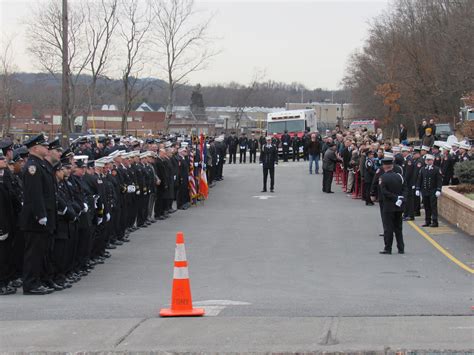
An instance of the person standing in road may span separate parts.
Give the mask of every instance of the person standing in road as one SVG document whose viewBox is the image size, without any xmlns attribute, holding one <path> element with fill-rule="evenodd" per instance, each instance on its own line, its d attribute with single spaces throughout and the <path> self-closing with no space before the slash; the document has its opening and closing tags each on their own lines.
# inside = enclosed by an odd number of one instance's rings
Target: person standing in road
<svg viewBox="0 0 474 355">
<path fill-rule="evenodd" d="M 275 179 L 274 175 L 275 171 L 275 165 L 278 165 L 278 152 L 276 146 L 271 143 L 272 139 L 269 135 L 266 138 L 266 144 L 262 147 L 260 155 L 260 163 L 263 167 L 263 188 L 262 192 L 267 192 L 267 184 L 268 174 L 270 174 L 270 192 L 274 192 L 274 187 Z"/>
<path fill-rule="evenodd" d="M 239 153 L 240 153 L 239 158 L 239 162 L 241 165 L 242 161 L 245 165 L 246 161 L 246 153 L 248 145 L 248 138 L 247 138 L 245 133 L 242 133 L 240 138 L 239 139 L 239 149 L 240 147 Z"/>
<path fill-rule="evenodd" d="M 20 223 L 21 228 L 25 233 L 25 247 L 23 277 L 23 293 L 31 295 L 44 295 L 52 292 L 55 290 L 45 286 L 42 282 L 45 275 L 45 258 L 47 257 L 49 241 L 55 230 L 56 226 L 56 195 L 54 178 L 48 171 L 45 159 L 48 154 L 48 145 L 42 133 L 29 139 L 25 144 L 29 151 L 29 157 L 24 168 L 24 204 L 21 216 Z"/>
<path fill-rule="evenodd" d="M 228 150 L 229 154 L 229 164 L 236 164 L 236 158 L 237 148 L 239 141 L 240 140 L 236 137 L 235 132 L 231 132 L 231 136 L 228 137 L 226 144 L 227 143 Z M 225 155 L 220 157 L 222 158 L 220 159 L 225 159 Z"/>
<path fill-rule="evenodd" d="M 322 191 L 326 193 L 335 193 L 331 189 L 332 182 L 333 178 L 333 174 L 335 170 L 338 159 L 336 153 L 336 149 L 337 149 L 336 145 L 332 143 L 327 143 L 328 148 L 325 153 L 323 160 L 323 186 Z"/>
<path fill-rule="evenodd" d="M 259 143 L 259 141 L 255 138 L 255 134 L 253 132 L 251 135 L 251 138 L 248 143 L 249 150 L 250 154 L 249 163 L 256 163 L 256 155 Z"/>
<path fill-rule="evenodd" d="M 404 180 L 401 174 L 394 171 L 393 158 L 391 157 L 382 159 L 382 168 L 384 172 L 379 179 L 381 198 L 383 201 L 382 221 L 384 229 L 384 241 L 385 247 L 379 254 L 391 254 L 394 234 L 397 242 L 397 246 L 399 254 L 404 254 L 405 247 L 403 237 L 403 220 L 402 222 L 403 208 L 402 206 L 404 201 L 403 193 L 404 187 Z"/>
<path fill-rule="evenodd" d="M 281 136 L 281 140 L 283 156 L 283 160 L 284 162 L 288 162 L 289 150 L 291 142 L 291 136 L 289 135 L 287 130 L 285 130 L 283 135 Z"/>
<path fill-rule="evenodd" d="M 428 153 L 425 157 L 426 166 L 420 170 L 417 181 L 416 194 L 418 198 L 421 194 L 425 212 L 425 224 L 421 227 L 438 227 L 438 217 L 437 198 L 441 195 L 442 185 L 442 176 L 440 168 L 434 165 L 434 156 Z"/>
<path fill-rule="evenodd" d="M 319 163 L 321 151 L 321 143 L 316 134 L 317 133 L 312 133 L 311 136 L 310 141 L 308 145 L 309 165 L 309 173 L 312 174 L 312 169 L 313 161 L 315 164 L 315 174 L 319 174 Z"/>
</svg>

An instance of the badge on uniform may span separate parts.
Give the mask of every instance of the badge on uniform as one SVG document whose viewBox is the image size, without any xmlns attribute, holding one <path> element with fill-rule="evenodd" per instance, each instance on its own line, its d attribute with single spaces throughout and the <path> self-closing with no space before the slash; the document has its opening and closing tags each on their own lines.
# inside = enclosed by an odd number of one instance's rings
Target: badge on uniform
<svg viewBox="0 0 474 355">
<path fill-rule="evenodd" d="M 32 175 L 34 175 L 36 172 L 36 166 L 32 165 L 31 164 L 28 168 L 28 172 Z"/>
</svg>

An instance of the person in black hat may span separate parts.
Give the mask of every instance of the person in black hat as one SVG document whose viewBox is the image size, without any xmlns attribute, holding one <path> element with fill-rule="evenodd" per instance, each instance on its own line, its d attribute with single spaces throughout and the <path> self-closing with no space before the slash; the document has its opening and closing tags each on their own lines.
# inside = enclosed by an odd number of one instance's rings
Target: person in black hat
<svg viewBox="0 0 474 355">
<path fill-rule="evenodd" d="M 269 173 L 270 175 L 270 192 L 274 193 L 275 176 L 274 178 L 275 169 L 275 165 L 278 165 L 278 152 L 276 146 L 272 145 L 270 140 L 272 140 L 270 136 L 266 137 L 267 143 L 262 149 L 260 156 L 260 163 L 263 168 L 263 188 L 262 192 L 267 192 L 267 179 Z"/>
<path fill-rule="evenodd" d="M 50 293 L 55 289 L 45 286 L 43 283 L 46 271 L 44 261 L 47 256 L 49 241 L 55 230 L 56 224 L 56 194 L 54 178 L 48 171 L 47 164 L 45 160 L 48 154 L 48 143 L 46 142 L 43 133 L 31 138 L 25 142 L 30 154 L 24 168 L 24 203 L 20 218 L 20 227 L 25 233 L 25 249 L 23 275 L 23 293 L 30 295 L 42 295 Z"/>
<path fill-rule="evenodd" d="M 250 163 L 255 163 L 256 161 L 256 155 L 259 144 L 258 140 L 255 138 L 255 134 L 253 133 L 252 132 L 251 137 L 248 142 L 249 151 L 250 155 L 249 160 Z"/>
<path fill-rule="evenodd" d="M 11 140 L 7 139 L 0 141 L 0 149 L 2 150 L 3 154 L 3 155 L 7 161 L 7 162 L 11 160 L 13 156 L 13 143 Z"/>
<path fill-rule="evenodd" d="M 231 136 L 228 137 L 227 142 L 226 142 L 229 154 L 229 164 L 236 164 L 236 155 L 238 143 L 238 139 L 235 134 L 236 133 L 232 131 Z M 223 158 L 221 155 L 221 159 L 225 159 L 225 155 Z"/>
<path fill-rule="evenodd" d="M 285 130 L 283 135 L 281 136 L 281 140 L 283 155 L 283 160 L 284 162 L 288 162 L 289 152 L 289 150 L 291 142 L 291 137 L 288 133 L 288 130 Z"/>
<path fill-rule="evenodd" d="M 2 150 L 0 150 L 0 221 L 0 295 L 8 295 L 16 293 L 16 288 L 11 286 L 10 282 L 14 280 L 14 270 L 12 266 L 13 239 L 12 234 L 15 228 L 14 224 L 12 222 L 13 216 L 12 209 L 12 192 L 8 182 L 4 180 L 5 175 L 5 171 L 8 171 L 7 162 Z"/>
<path fill-rule="evenodd" d="M 247 138 L 245 133 L 242 133 L 240 138 L 239 139 L 239 147 L 240 149 L 239 154 L 240 152 L 239 160 L 240 165 L 243 161 L 244 165 L 246 162 L 246 153 L 248 146 L 248 138 Z"/>
<path fill-rule="evenodd" d="M 418 198 L 422 197 L 424 209 L 425 209 L 425 224 L 421 227 L 438 227 L 438 215 L 437 198 L 441 195 L 442 187 L 442 176 L 440 168 L 434 164 L 435 157 L 428 153 L 425 157 L 426 166 L 421 169 L 416 184 L 416 195 Z"/>
<path fill-rule="evenodd" d="M 403 237 L 403 223 L 402 219 L 404 198 L 403 193 L 404 180 L 401 174 L 394 171 L 394 166 L 393 157 L 382 158 L 382 168 L 384 172 L 379 179 L 380 191 L 381 195 L 380 197 L 383 202 L 383 212 L 382 222 L 384 226 L 384 248 L 379 254 L 391 254 L 394 234 L 397 242 L 397 246 L 399 254 L 404 254 L 405 247 Z"/>
</svg>

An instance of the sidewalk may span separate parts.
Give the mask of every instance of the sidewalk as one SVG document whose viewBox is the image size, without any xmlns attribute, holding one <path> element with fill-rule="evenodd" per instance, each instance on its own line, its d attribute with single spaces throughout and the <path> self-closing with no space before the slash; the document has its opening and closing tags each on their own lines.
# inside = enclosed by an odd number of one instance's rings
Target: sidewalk
<svg viewBox="0 0 474 355">
<path fill-rule="evenodd" d="M 0 322 L 0 352 L 79 352 L 83 353 L 102 352 L 115 353 L 160 352 L 312 352 L 318 351 L 347 353 L 352 352 L 371 352 L 371 354 L 393 354 L 397 351 L 421 352 L 470 353 L 474 352 L 474 317 L 464 316 L 402 316 L 398 317 L 290 317 L 225 317 L 166 319 L 155 318 L 141 319 L 76 320 L 58 321 L 8 321 Z"/>
</svg>

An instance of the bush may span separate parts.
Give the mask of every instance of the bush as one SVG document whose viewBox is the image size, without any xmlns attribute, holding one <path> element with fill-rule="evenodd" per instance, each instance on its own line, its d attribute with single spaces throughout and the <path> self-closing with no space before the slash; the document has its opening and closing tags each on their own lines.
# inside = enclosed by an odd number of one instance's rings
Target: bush
<svg viewBox="0 0 474 355">
<path fill-rule="evenodd" d="M 474 161 L 468 161 L 460 163 L 456 163 L 454 167 L 454 175 L 457 176 L 462 184 L 474 184 Z"/>
</svg>

